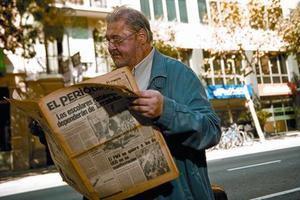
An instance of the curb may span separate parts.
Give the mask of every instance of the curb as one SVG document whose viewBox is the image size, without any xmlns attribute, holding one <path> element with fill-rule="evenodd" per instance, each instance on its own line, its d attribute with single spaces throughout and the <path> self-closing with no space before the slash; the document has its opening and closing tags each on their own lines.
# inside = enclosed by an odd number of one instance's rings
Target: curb
<svg viewBox="0 0 300 200">
<path fill-rule="evenodd" d="M 272 137 L 266 139 L 264 142 L 256 141 L 250 146 L 246 146 L 238 147 L 230 149 L 218 150 L 207 151 L 206 153 L 207 161 L 209 161 L 219 159 L 223 159 L 231 157 L 239 156 L 257 153 L 275 150 L 293 147 L 300 146 L 300 132 L 298 131 L 288 132 L 283 135 L 276 135 Z"/>
</svg>

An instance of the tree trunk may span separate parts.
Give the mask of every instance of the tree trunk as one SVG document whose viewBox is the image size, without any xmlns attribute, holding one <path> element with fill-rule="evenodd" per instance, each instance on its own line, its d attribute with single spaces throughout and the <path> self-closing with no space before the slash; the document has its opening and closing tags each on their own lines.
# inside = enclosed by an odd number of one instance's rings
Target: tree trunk
<svg viewBox="0 0 300 200">
<path fill-rule="evenodd" d="M 294 99 L 294 109 L 295 117 L 296 125 L 296 129 L 300 131 L 300 94 L 296 94 L 295 98 Z"/>
<path fill-rule="evenodd" d="M 46 61 L 45 59 L 46 63 L 46 73 L 49 74 L 50 74 L 51 70 L 50 72 L 49 60 L 48 45 L 48 41 L 46 36 L 44 37 L 45 51 L 45 57 Z"/>
</svg>

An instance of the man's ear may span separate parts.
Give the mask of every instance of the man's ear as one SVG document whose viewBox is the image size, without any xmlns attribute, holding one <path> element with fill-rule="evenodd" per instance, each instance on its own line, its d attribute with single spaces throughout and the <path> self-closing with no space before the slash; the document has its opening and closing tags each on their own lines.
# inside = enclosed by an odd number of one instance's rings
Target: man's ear
<svg viewBox="0 0 300 200">
<path fill-rule="evenodd" d="M 143 28 L 139 30 L 137 34 L 138 38 L 138 39 L 142 44 L 147 43 L 148 40 L 147 33 Z"/>
</svg>

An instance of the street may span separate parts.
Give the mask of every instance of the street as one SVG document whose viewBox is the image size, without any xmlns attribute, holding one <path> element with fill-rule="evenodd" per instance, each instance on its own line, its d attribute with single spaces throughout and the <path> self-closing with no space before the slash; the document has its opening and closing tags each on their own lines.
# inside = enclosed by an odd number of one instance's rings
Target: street
<svg viewBox="0 0 300 200">
<path fill-rule="evenodd" d="M 226 190 L 229 200 L 264 199 L 281 200 L 285 199 L 292 200 L 300 200 L 300 147 L 294 147 L 285 149 L 247 155 L 223 159 L 209 161 L 208 164 L 209 174 L 211 182 L 222 186 Z"/>
<path fill-rule="evenodd" d="M 17 194 L 3 197 L 0 197 L 1 200 L 82 200 L 82 195 L 77 192 L 69 186 L 67 184 L 66 186 L 62 186 L 45 189 L 22 193 Z"/>
<path fill-rule="evenodd" d="M 208 161 L 208 166 L 211 183 L 220 185 L 225 188 L 229 200 L 269 199 L 276 200 L 300 200 L 300 146 L 297 147 L 287 148 L 283 149 L 245 155 Z M 48 188 L 2 196 L 0 200 L 41 200 L 39 199 L 48 200 L 81 200 L 83 197 L 69 186 L 65 185 L 61 185 L 62 186 Z M 43 178 L 36 181 L 43 183 Z M 24 187 L 19 185 L 15 187 Z"/>
</svg>

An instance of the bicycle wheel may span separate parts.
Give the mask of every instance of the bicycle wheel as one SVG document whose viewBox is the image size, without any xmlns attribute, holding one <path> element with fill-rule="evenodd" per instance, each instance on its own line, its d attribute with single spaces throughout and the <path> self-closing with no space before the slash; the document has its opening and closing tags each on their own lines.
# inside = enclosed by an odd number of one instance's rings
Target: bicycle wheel
<svg viewBox="0 0 300 200">
<path fill-rule="evenodd" d="M 254 142 L 254 134 L 251 132 L 244 132 L 244 140 L 247 145 L 252 145 Z"/>
</svg>

